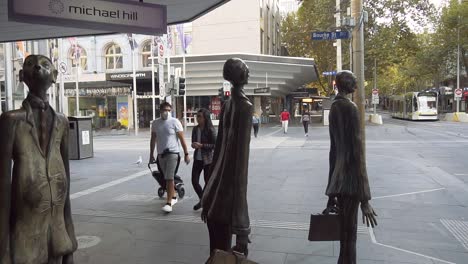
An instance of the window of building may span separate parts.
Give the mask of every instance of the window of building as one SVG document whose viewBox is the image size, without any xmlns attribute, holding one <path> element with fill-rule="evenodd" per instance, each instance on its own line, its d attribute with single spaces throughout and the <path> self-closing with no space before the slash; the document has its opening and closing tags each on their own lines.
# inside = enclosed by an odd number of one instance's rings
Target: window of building
<svg viewBox="0 0 468 264">
<path fill-rule="evenodd" d="M 105 50 L 106 69 L 112 70 L 113 69 L 118 69 L 123 68 L 123 57 L 122 52 L 120 46 L 114 43 L 107 47 L 106 52 Z"/>
<path fill-rule="evenodd" d="M 264 52 L 264 32 L 261 28 L 260 33 L 260 53 L 263 54 Z"/>
<path fill-rule="evenodd" d="M 87 70 L 87 53 L 85 49 L 84 49 L 80 46 L 75 47 L 73 44 L 68 53 L 68 63 L 72 68 L 76 68 L 80 62 L 81 69 L 84 71 Z"/>
<path fill-rule="evenodd" d="M 150 67 L 151 65 L 151 40 L 148 40 L 144 42 L 141 49 L 142 63 L 143 67 Z"/>
<path fill-rule="evenodd" d="M 270 37 L 268 35 L 267 40 L 266 48 L 267 46 L 266 54 L 270 54 L 270 45 L 271 45 L 270 41 Z"/>
</svg>

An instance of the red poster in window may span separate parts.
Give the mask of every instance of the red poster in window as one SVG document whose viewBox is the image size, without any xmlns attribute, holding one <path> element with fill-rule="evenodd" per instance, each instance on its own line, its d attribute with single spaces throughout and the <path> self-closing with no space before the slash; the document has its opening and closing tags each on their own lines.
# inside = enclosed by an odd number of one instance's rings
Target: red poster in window
<svg viewBox="0 0 468 264">
<path fill-rule="evenodd" d="M 219 97 L 212 97 L 211 99 L 211 103 L 210 107 L 211 113 L 215 115 L 219 115 L 221 111 L 221 102 Z"/>
</svg>

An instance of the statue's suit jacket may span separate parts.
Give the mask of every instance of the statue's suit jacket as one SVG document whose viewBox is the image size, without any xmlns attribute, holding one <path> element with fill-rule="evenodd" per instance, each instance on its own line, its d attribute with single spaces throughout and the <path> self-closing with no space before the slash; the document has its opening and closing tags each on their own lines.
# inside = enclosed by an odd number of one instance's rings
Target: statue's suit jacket
<svg viewBox="0 0 468 264">
<path fill-rule="evenodd" d="M 25 100 L 21 109 L 4 113 L 0 119 L 0 264 L 43 264 L 71 253 L 76 250 L 77 245 L 72 222 L 69 195 L 69 186 L 68 145 L 68 120 L 64 115 L 53 112 L 53 125 L 50 136 L 48 150 L 45 154 L 40 146 L 39 140 L 32 110 L 29 101 Z M 11 161 L 14 161 L 13 170 L 11 174 Z"/>
<path fill-rule="evenodd" d="M 247 201 L 247 189 L 249 156 L 252 122 L 253 106 L 242 90 L 233 90 L 231 98 L 223 104 L 217 138 L 211 170 L 210 179 L 205 187 L 202 202 L 203 209 L 207 214 L 209 220 L 216 222 L 230 225 L 232 233 L 238 235 L 246 235 L 250 234 L 250 224 Z"/>
<path fill-rule="evenodd" d="M 348 196 L 360 201 L 367 201 L 371 199 L 371 196 L 363 149 L 362 150 L 359 114 L 356 105 L 346 97 L 338 94 L 335 98 L 330 110 L 329 117 L 329 131 L 331 144 L 329 156 L 330 165 L 328 186 L 325 193 L 329 196 Z"/>
</svg>

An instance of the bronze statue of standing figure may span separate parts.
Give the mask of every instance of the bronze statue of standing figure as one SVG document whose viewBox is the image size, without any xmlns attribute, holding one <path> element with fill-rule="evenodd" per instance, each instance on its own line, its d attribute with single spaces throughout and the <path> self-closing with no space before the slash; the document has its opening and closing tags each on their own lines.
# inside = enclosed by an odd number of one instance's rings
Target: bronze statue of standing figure
<svg viewBox="0 0 468 264">
<path fill-rule="evenodd" d="M 240 59 L 234 58 L 226 61 L 223 70 L 223 77 L 233 85 L 230 99 L 225 102 L 222 108 L 218 133 L 211 170 L 210 178 L 205 187 L 202 200 L 202 219 L 207 223 L 210 241 L 210 255 L 215 249 L 226 250 L 231 250 L 232 235 L 236 234 L 236 246 L 232 249 L 248 256 L 248 247 L 250 230 L 250 224 L 247 201 L 247 193 L 248 171 L 250 141 L 252 124 L 253 105 L 244 93 L 243 87 L 248 83 L 249 73 L 248 66 Z"/>
<path fill-rule="evenodd" d="M 366 167 L 366 163 L 364 153 L 361 136 L 359 114 L 357 107 L 352 101 L 347 98 L 347 95 L 354 92 L 357 86 L 357 80 L 355 75 L 349 71 L 342 71 L 337 73 L 336 78 L 336 84 L 339 92 L 335 98 L 330 110 L 329 119 L 329 131 L 331 144 L 329 160 L 330 164 L 329 177 L 326 193 L 329 197 L 325 214 L 337 208 L 339 212 L 341 225 L 340 246 L 340 252 L 338 264 L 356 264 L 356 248 L 358 217 L 358 208 L 360 203 L 363 217 L 363 222 L 365 221 L 373 227 L 377 225 L 375 216 L 377 216 L 369 202 L 371 196 Z"/>
<path fill-rule="evenodd" d="M 62 114 L 56 113 L 48 104 L 46 91 L 56 81 L 57 71 L 49 58 L 39 55 L 31 55 L 26 58 L 20 76 L 29 88 L 29 94 L 23 102 L 21 109 L 3 113 L 0 118 L 0 264 L 73 264 L 73 252 L 78 248 L 71 216 L 70 199 L 70 179 L 68 153 L 68 119 Z"/>
</svg>

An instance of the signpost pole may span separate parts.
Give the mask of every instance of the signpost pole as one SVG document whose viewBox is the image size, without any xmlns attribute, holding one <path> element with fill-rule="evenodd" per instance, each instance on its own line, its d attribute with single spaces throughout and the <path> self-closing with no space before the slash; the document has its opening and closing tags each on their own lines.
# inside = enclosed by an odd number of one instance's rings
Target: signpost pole
<svg viewBox="0 0 468 264">
<path fill-rule="evenodd" d="M 184 121 L 184 131 L 187 131 L 187 102 L 186 91 L 183 96 L 184 106 L 184 111 L 183 115 Z M 186 62 L 185 53 L 184 51 L 183 58 L 183 78 L 186 78 Z M 186 87 L 185 89 L 187 89 Z"/>
<path fill-rule="evenodd" d="M 152 114 L 153 118 L 151 119 L 155 120 L 156 119 L 156 115 L 155 96 L 155 74 L 154 55 L 154 44 L 155 38 L 156 37 L 152 36 L 151 41 L 151 67 L 152 71 L 151 75 L 152 81 Z"/>
<path fill-rule="evenodd" d="M 374 60 L 374 88 L 376 91 L 377 87 L 377 82 L 376 80 L 377 76 L 376 78 L 377 74 L 376 67 L 377 67 L 376 58 Z M 374 99 L 373 101 L 374 107 L 374 116 L 376 113 L 376 105 L 378 105 L 374 103 Z"/>
<path fill-rule="evenodd" d="M 63 72 L 61 72 L 60 75 L 59 95 L 59 111 L 67 115 L 68 115 L 68 109 L 65 110 L 64 104 L 65 106 L 64 91 L 64 87 Z M 59 63 L 60 61 L 59 68 L 61 63 L 62 65 L 62 60 L 63 44 L 63 40 L 61 37 L 58 41 L 59 47 Z"/>
<path fill-rule="evenodd" d="M 341 71 L 342 69 L 342 41 L 341 39 L 337 39 L 336 45 L 337 51 L 337 71 Z M 341 15 L 340 11 L 341 7 L 341 0 L 336 0 L 336 15 L 335 13 L 336 21 L 336 27 L 339 28 L 341 27 Z"/>
<path fill-rule="evenodd" d="M 138 130 L 139 126 L 138 121 L 138 113 L 137 98 L 137 94 L 136 75 L 136 68 L 135 55 L 135 51 L 133 47 L 132 50 L 132 61 L 133 81 L 133 87 L 134 107 L 134 120 L 135 132 L 135 136 L 139 135 L 138 134 Z M 132 33 L 132 40 L 130 41 L 133 41 L 134 37 Z"/>
<path fill-rule="evenodd" d="M 79 110 L 79 69 L 81 66 L 80 59 L 81 58 L 77 57 L 76 52 L 78 52 L 77 41 L 75 43 L 76 47 L 75 48 L 75 59 L 76 57 L 78 61 L 79 62 L 75 64 L 76 75 L 75 80 L 75 92 L 76 108 L 75 112 L 77 117 L 81 116 L 81 114 Z"/>
</svg>

